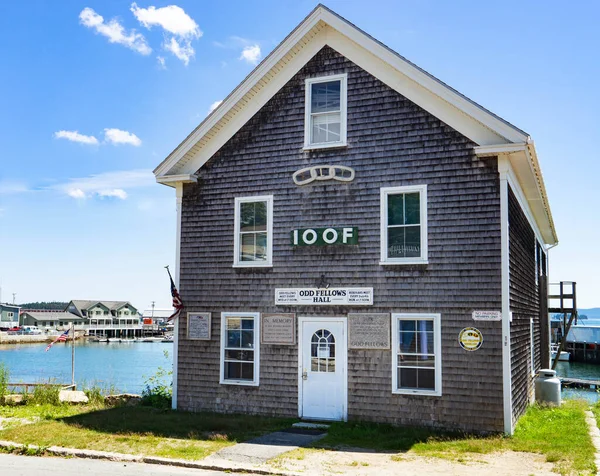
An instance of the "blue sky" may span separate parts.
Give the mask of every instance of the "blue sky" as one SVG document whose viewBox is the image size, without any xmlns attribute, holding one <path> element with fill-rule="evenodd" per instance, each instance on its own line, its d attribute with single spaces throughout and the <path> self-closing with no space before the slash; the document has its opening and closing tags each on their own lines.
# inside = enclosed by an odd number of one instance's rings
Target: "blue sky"
<svg viewBox="0 0 600 476">
<path fill-rule="evenodd" d="M 83 299 L 125 299 L 140 308 L 169 306 L 171 300 L 163 265 L 174 265 L 175 235 L 175 202 L 173 189 L 155 184 L 151 172 L 207 114 L 214 103 L 224 98 L 317 4 L 312 1 L 179 1 L 69 1 L 0 2 L 0 35 L 2 71 L 0 80 L 0 275 L 3 301 L 29 301 Z M 597 244 L 600 240 L 598 179 L 600 168 L 595 144 L 600 128 L 597 82 L 600 74 L 599 2 L 580 2 L 568 8 L 560 1 L 504 1 L 494 5 L 478 1 L 327 1 L 326 5 L 430 73 L 528 133 L 535 140 L 561 245 L 550 252 L 551 280 L 577 280 L 580 307 L 600 306 L 595 273 L 600 257 Z"/>
</svg>

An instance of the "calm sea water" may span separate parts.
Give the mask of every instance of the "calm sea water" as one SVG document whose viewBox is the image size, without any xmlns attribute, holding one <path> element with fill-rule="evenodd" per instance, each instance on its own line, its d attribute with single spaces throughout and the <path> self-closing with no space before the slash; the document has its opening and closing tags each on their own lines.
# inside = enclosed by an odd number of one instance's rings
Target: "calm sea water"
<svg viewBox="0 0 600 476">
<path fill-rule="evenodd" d="M 153 376 L 160 366 L 168 371 L 172 369 L 173 344 L 160 342 L 148 343 L 108 343 L 76 342 L 75 347 L 75 381 L 78 387 L 97 385 L 103 388 L 113 388 L 120 392 L 141 393 L 147 378 Z M 31 383 L 46 382 L 50 380 L 60 383 L 71 383 L 71 345 L 57 342 L 49 351 L 45 352 L 46 344 L 0 345 L 0 361 L 9 368 L 11 383 Z M 169 356 L 163 355 L 166 350 Z"/>
</svg>

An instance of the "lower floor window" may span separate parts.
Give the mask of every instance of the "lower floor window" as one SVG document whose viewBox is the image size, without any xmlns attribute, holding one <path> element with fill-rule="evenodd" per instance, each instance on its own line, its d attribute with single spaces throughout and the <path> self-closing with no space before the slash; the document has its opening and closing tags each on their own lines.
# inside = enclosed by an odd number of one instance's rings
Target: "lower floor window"
<svg viewBox="0 0 600 476">
<path fill-rule="evenodd" d="M 259 313 L 222 313 L 221 336 L 221 383 L 245 385 L 258 385 L 259 379 Z"/>
<path fill-rule="evenodd" d="M 441 369 L 440 314 L 392 314 L 393 336 L 392 367 L 392 389 L 393 393 L 441 395 Z"/>
</svg>

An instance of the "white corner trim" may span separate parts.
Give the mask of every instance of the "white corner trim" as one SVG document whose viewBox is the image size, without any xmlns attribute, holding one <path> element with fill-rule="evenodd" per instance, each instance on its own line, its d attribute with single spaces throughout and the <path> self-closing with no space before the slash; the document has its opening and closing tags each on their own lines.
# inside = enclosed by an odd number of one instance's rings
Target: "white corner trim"
<svg viewBox="0 0 600 476">
<path fill-rule="evenodd" d="M 500 174 L 500 209 L 501 231 L 501 298 L 502 320 L 502 351 L 503 385 L 503 406 L 504 432 L 508 435 L 512 435 L 514 431 L 512 409 L 512 377 L 511 354 L 510 327 L 511 316 L 510 307 L 510 273 L 509 250 L 509 221 L 508 198 L 508 177 L 509 165 L 507 157 L 498 157 L 498 167 Z"/>
<path fill-rule="evenodd" d="M 234 244 L 233 267 L 243 268 L 266 267 L 272 267 L 273 259 L 273 195 L 235 197 L 234 202 Z M 243 203 L 253 203 L 256 202 L 266 202 L 267 206 L 267 257 L 266 261 L 240 261 L 239 257 L 240 253 L 240 205 Z"/>
<path fill-rule="evenodd" d="M 219 384 L 224 385 L 252 386 L 256 387 L 259 386 L 260 376 L 260 313 L 256 312 L 221 312 L 221 325 L 220 348 L 220 375 Z M 225 346 L 226 332 L 226 317 L 252 317 L 254 320 L 254 345 L 253 349 L 254 353 L 254 381 L 225 380 L 224 375 Z"/>
<path fill-rule="evenodd" d="M 175 184 L 176 194 L 176 234 L 175 275 L 174 279 L 177 289 L 181 291 L 180 284 L 180 267 L 181 245 L 181 230 L 183 187 L 182 181 Z M 172 376 L 173 380 L 172 391 L 172 409 L 176 410 L 178 405 L 178 358 L 179 336 L 179 317 L 174 321 L 173 358 L 173 372 Z"/>
<path fill-rule="evenodd" d="M 380 190 L 380 265 L 395 265 L 428 264 L 428 229 L 427 206 L 427 184 L 421 185 L 382 187 Z M 421 253 L 420 257 L 394 258 L 387 257 L 388 247 L 388 226 L 387 222 L 388 214 L 388 195 L 414 193 L 416 192 L 420 193 L 420 239 Z"/>
<path fill-rule="evenodd" d="M 442 396 L 442 353 L 441 342 L 442 338 L 441 329 L 441 314 L 437 313 L 391 313 L 392 323 L 392 386 L 392 394 L 416 395 L 427 396 Z M 398 335 L 398 322 L 403 319 L 409 320 L 412 319 L 429 319 L 433 320 L 434 328 L 434 344 L 435 366 L 435 390 L 431 391 L 404 389 L 398 389 L 397 374 L 397 362 L 398 356 L 397 349 L 399 348 Z"/>
</svg>

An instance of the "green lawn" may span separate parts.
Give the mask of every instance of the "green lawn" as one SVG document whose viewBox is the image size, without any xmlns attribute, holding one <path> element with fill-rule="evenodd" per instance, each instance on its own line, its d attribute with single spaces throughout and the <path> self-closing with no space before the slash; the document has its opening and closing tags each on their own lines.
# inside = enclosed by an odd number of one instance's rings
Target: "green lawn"
<svg viewBox="0 0 600 476">
<path fill-rule="evenodd" d="M 222 448 L 265 433 L 289 427 L 293 420 L 234 415 L 179 412 L 139 406 L 110 408 L 42 405 L 38 406 L 28 406 L 0 407 L 0 416 L 24 418 L 42 418 L 35 424 L 17 426 L 0 431 L 0 439 L 25 444 L 32 444 L 45 447 L 55 445 L 83 449 L 88 449 L 193 460 L 201 459 Z"/>
</svg>

